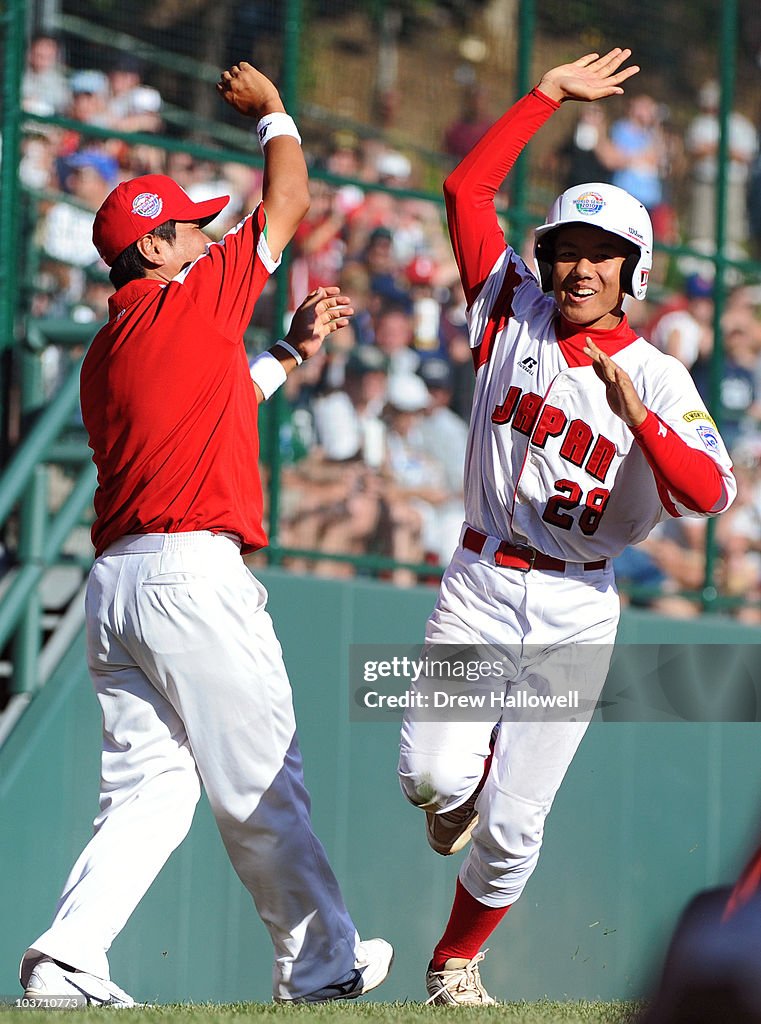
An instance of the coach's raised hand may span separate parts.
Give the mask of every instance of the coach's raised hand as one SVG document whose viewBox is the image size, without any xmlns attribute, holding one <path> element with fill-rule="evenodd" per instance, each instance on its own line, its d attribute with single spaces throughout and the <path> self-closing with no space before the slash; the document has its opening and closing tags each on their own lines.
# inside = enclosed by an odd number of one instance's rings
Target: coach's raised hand
<svg viewBox="0 0 761 1024">
<path fill-rule="evenodd" d="M 572 99 L 584 101 L 592 101 L 623 93 L 622 83 L 639 71 L 639 67 L 635 65 L 620 70 L 622 65 L 631 55 L 631 49 L 614 48 L 602 57 L 595 53 L 583 56 L 574 62 L 558 66 L 546 72 L 540 82 L 538 87 L 541 92 L 558 102 Z"/>
<path fill-rule="evenodd" d="M 348 296 L 340 294 L 340 290 L 337 286 L 318 287 L 308 295 L 295 312 L 285 340 L 298 351 L 302 359 L 308 359 L 317 353 L 328 335 L 348 325 L 354 309 Z"/>
<path fill-rule="evenodd" d="M 272 260 L 277 261 L 309 208 L 309 196 L 307 170 L 300 145 L 301 138 L 293 119 L 288 115 L 275 85 L 263 74 L 247 62 L 242 61 L 222 72 L 216 89 L 224 100 L 241 114 L 257 121 L 256 130 L 264 155 L 264 174 L 262 192 L 262 200 L 267 222 L 266 240 Z"/>
</svg>

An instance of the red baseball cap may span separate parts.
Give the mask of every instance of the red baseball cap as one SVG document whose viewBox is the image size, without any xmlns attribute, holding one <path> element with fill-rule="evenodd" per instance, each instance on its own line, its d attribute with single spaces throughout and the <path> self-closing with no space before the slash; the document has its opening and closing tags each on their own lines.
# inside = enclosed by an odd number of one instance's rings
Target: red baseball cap
<svg viewBox="0 0 761 1024">
<path fill-rule="evenodd" d="M 408 281 L 414 285 L 418 285 L 431 284 L 435 275 L 436 266 L 430 257 L 423 255 L 419 255 L 410 262 L 405 271 Z"/>
<path fill-rule="evenodd" d="M 96 214 L 93 229 L 93 243 L 106 264 L 111 266 L 122 252 L 141 237 L 167 221 L 197 221 L 203 226 L 217 216 L 230 200 L 229 195 L 194 203 L 181 186 L 168 176 L 157 174 L 149 174 L 120 183 L 108 196 Z"/>
</svg>

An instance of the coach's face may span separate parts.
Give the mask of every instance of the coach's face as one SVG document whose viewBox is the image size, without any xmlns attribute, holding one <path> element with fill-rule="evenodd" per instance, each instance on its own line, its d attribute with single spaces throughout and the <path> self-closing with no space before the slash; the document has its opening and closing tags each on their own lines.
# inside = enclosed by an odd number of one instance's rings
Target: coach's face
<svg viewBox="0 0 761 1024">
<path fill-rule="evenodd" d="M 177 222 L 175 242 L 168 247 L 172 250 L 166 253 L 170 272 L 174 271 L 173 276 L 180 273 L 183 268 L 191 263 L 205 252 L 205 248 L 211 241 L 198 222 Z"/>
<path fill-rule="evenodd" d="M 204 253 L 206 247 L 211 241 L 198 222 L 178 222 L 176 224 L 176 235 L 174 241 L 168 241 L 154 234 L 148 234 L 139 239 L 137 243 L 141 254 L 152 264 L 145 276 L 168 282 L 178 275 L 183 269 Z"/>
<path fill-rule="evenodd" d="M 552 278 L 554 295 L 561 313 L 568 321 L 579 326 L 613 330 L 622 318 L 621 306 L 623 295 L 620 283 L 622 265 L 631 250 L 625 241 L 610 233 L 593 226 L 582 224 L 574 224 L 560 228 L 555 236 Z"/>
</svg>

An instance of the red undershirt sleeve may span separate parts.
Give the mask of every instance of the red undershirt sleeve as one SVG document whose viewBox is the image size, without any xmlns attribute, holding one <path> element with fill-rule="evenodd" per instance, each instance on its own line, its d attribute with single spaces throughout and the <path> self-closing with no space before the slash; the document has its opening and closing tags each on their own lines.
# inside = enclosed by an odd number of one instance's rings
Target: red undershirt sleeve
<svg viewBox="0 0 761 1024">
<path fill-rule="evenodd" d="M 648 410 L 646 418 L 640 426 L 631 429 L 658 482 L 665 486 L 677 501 L 695 512 L 704 513 L 715 511 L 725 492 L 724 484 L 718 467 L 709 455 L 691 447 L 653 412 Z"/>
<path fill-rule="evenodd" d="M 510 108 L 490 129 L 447 178 L 444 184 L 444 191 L 450 235 L 468 306 L 472 304 L 494 264 L 505 248 L 505 239 L 497 218 L 494 198 L 502 183 L 528 141 L 559 107 L 558 103 L 535 89 Z"/>
</svg>

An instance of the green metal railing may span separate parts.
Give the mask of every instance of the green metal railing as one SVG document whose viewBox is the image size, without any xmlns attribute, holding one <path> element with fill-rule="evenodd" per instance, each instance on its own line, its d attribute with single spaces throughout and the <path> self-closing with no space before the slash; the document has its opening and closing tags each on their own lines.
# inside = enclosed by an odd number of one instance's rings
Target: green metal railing
<svg viewBox="0 0 761 1024">
<path fill-rule="evenodd" d="M 18 168 L 21 135 L 19 111 L 22 73 L 25 43 L 24 28 L 24 0 L 6 0 L 4 8 L 0 8 L 0 29 L 3 41 L 2 82 L 3 91 L 2 112 L 2 159 L 0 163 L 0 400 L 4 407 L 12 379 L 12 347 L 15 343 L 17 278 L 18 266 L 14 254 L 14 244 L 18 234 L 19 212 Z M 0 418 L 0 461 L 4 460 L 9 447 L 7 411 L 3 408 Z"/>
<path fill-rule="evenodd" d="M 49 461 L 82 462 L 89 453 L 83 440 L 69 453 L 56 449 L 62 433 L 68 428 L 78 407 L 79 391 L 79 362 L 75 362 L 52 403 L 41 411 L 4 471 L 0 488 L 0 530 L 14 517 L 17 535 L 16 564 L 0 605 L 0 650 L 12 638 L 14 670 L 11 685 L 12 693 L 32 692 L 40 683 L 38 667 L 42 640 L 41 605 L 39 587 L 46 570 L 60 562 L 64 546 L 72 531 L 90 507 L 95 484 L 95 468 L 88 456 L 77 472 L 71 490 L 62 505 L 54 515 L 49 514 Z"/>
<path fill-rule="evenodd" d="M 729 120 L 733 106 L 733 95 L 736 64 L 735 59 L 738 25 L 737 0 L 725 0 L 721 8 L 721 51 L 728 58 L 721 63 L 720 129 L 717 157 L 718 168 L 715 235 L 716 247 L 713 330 L 715 339 L 721 338 L 721 325 L 727 298 L 726 274 L 729 268 L 725 253 L 727 220 L 728 178 L 730 164 L 729 151 Z M 715 540 L 717 523 L 712 519 L 707 522 L 705 553 L 705 570 L 704 597 L 707 604 L 712 604 L 719 595 L 715 583 L 717 552 Z M 720 430 L 722 425 L 722 407 L 720 399 L 720 385 L 724 364 L 723 344 L 714 344 L 711 359 L 708 407 L 716 412 L 714 417 Z"/>
</svg>

